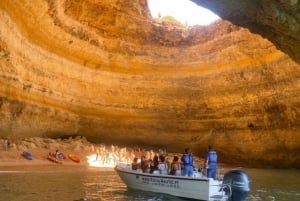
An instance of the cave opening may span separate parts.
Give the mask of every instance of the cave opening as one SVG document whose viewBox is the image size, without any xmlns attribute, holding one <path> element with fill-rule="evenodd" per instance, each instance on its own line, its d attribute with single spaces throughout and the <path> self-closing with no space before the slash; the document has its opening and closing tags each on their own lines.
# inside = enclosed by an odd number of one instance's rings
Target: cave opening
<svg viewBox="0 0 300 201">
<path fill-rule="evenodd" d="M 176 21 L 185 26 L 191 26 L 200 25 L 205 26 L 210 24 L 219 19 L 219 16 L 207 9 L 200 6 L 189 0 L 147 0 L 149 9 L 151 14 L 152 18 L 157 19 L 169 21 Z"/>
</svg>

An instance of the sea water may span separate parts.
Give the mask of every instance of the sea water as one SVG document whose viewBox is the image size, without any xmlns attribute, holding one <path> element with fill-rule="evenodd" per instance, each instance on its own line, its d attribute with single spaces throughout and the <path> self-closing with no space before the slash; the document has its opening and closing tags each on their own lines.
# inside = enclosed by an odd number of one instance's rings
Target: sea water
<svg viewBox="0 0 300 201">
<path fill-rule="evenodd" d="M 83 168 L 68 168 L 61 165 L 60 166 L 42 167 L 27 167 L 20 170 L 12 170 L 8 168 L 0 172 L 0 201 L 185 201 L 188 199 L 179 198 L 172 196 L 136 190 L 128 189 L 113 169 L 93 168 L 81 169 Z M 300 170 L 280 170 L 258 169 L 245 169 L 249 175 L 251 184 L 251 191 L 246 201 L 300 201 Z"/>
</svg>

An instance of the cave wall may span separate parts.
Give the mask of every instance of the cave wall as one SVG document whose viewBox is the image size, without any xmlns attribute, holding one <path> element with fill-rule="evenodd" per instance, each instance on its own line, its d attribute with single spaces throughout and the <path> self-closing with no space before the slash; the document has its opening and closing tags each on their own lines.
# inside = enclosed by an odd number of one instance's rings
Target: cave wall
<svg viewBox="0 0 300 201">
<path fill-rule="evenodd" d="M 0 3 L 0 136 L 16 140 L 34 136 L 47 137 L 58 137 L 80 135 L 97 142 L 134 146 L 163 147 L 170 151 L 182 152 L 185 147 L 191 147 L 198 156 L 204 156 L 208 144 L 214 144 L 222 162 L 241 163 L 253 166 L 269 167 L 300 167 L 299 151 L 300 139 L 299 133 L 300 121 L 300 69 L 296 59 L 292 59 L 268 40 L 243 28 L 222 20 L 218 21 L 207 27 L 197 26 L 188 28 L 178 24 L 157 21 L 150 17 L 146 1 L 142 0 L 130 1 L 113 0 L 109 1 L 93 0 L 39 0 L 29 1 L 5 0 Z"/>
<path fill-rule="evenodd" d="M 283 51 L 298 63 L 300 63 L 300 57 L 298 53 L 300 50 L 300 1 L 296 0 L 285 1 L 283 0 L 273 0 L 255 1 L 251 0 L 237 1 L 230 1 L 230 3 L 226 0 L 191 0 L 199 5 L 207 8 L 214 12 L 223 19 L 228 20 L 238 26 L 247 27 L 252 33 L 257 33 L 271 41 L 276 47 Z"/>
</svg>

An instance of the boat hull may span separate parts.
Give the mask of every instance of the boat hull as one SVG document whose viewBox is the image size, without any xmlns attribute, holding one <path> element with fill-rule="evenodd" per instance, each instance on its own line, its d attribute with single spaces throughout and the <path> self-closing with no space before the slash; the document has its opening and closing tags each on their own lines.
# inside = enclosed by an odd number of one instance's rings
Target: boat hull
<svg viewBox="0 0 300 201">
<path fill-rule="evenodd" d="M 167 175 L 156 174 L 144 173 L 140 171 L 132 170 L 130 165 L 122 164 L 118 164 L 115 168 L 116 171 L 125 184 L 130 188 L 141 190 L 167 194 L 175 196 L 194 199 L 199 200 L 226 200 L 224 191 L 220 191 L 222 185 L 222 181 L 215 180 L 204 177 L 203 178 L 199 177 L 198 178 L 192 177 L 179 176 Z"/>
<path fill-rule="evenodd" d="M 55 163 L 62 164 L 62 162 L 63 161 L 59 160 L 53 156 L 49 155 L 48 154 L 47 159 Z"/>
<path fill-rule="evenodd" d="M 81 160 L 79 156 L 72 154 L 68 154 L 69 159 L 73 161 L 73 162 L 80 163 Z"/>
<path fill-rule="evenodd" d="M 26 151 L 23 151 L 22 155 L 27 159 L 29 160 L 33 160 L 33 156 L 30 152 Z"/>
</svg>

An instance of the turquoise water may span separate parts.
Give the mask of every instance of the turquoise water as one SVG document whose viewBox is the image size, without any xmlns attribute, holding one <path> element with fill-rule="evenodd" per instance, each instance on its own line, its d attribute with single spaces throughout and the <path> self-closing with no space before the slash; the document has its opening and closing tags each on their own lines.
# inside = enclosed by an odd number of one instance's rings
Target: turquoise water
<svg viewBox="0 0 300 201">
<path fill-rule="evenodd" d="M 0 201 L 81 201 L 85 200 L 90 201 L 180 201 L 187 200 L 171 196 L 146 192 L 128 189 L 115 172 L 111 169 L 92 168 L 90 169 L 76 169 L 52 166 L 54 167 L 38 168 L 33 169 L 29 167 L 25 168 L 21 171 L 12 171 L 6 170 L 0 172 Z M 276 170 L 254 169 L 246 169 L 251 180 L 251 192 L 246 201 L 300 201 L 300 170 Z"/>
</svg>

